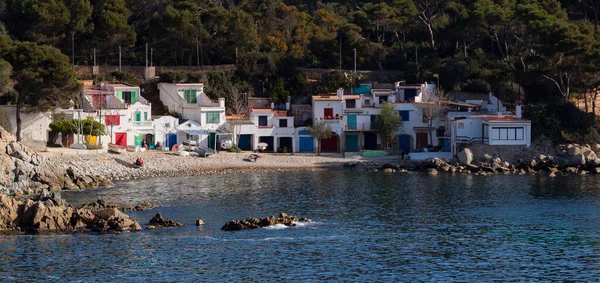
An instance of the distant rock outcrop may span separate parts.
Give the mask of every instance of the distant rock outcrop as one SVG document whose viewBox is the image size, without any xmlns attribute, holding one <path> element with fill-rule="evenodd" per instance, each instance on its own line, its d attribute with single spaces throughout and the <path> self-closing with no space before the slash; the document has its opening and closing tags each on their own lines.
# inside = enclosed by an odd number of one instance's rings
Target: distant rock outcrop
<svg viewBox="0 0 600 283">
<path fill-rule="evenodd" d="M 94 187 L 110 186 L 113 182 L 103 177 L 83 174 L 72 168 L 68 168 L 40 155 L 36 152 L 30 150 L 17 141 L 15 136 L 0 127 L 0 193 L 10 194 L 15 193 L 31 193 L 36 194 L 40 192 L 44 189 L 54 190 L 67 189 L 80 189 Z"/>
<path fill-rule="evenodd" d="M 92 211 L 97 211 L 102 210 L 108 208 L 115 208 L 121 211 L 143 211 L 152 209 L 158 207 L 158 204 L 149 202 L 141 202 L 136 205 L 124 205 L 110 204 L 100 199 L 98 201 L 82 205 L 80 208 L 88 209 Z"/>
<path fill-rule="evenodd" d="M 50 198 L 46 198 L 39 200 L 33 200 L 29 199 L 22 201 L 17 200 L 12 197 L 2 194 L 0 197 L 0 233 L 8 234 L 13 233 L 28 233 L 35 234 L 58 233 L 69 233 L 81 231 L 114 232 L 133 231 L 137 231 L 141 230 L 139 223 L 132 218 L 115 209 L 107 209 L 101 210 L 95 213 L 86 209 L 77 209 Z"/>
<path fill-rule="evenodd" d="M 235 231 L 247 229 L 252 229 L 270 226 L 278 224 L 282 224 L 288 226 L 295 226 L 297 222 L 308 222 L 312 220 L 305 218 L 299 218 L 295 216 L 289 216 L 285 213 L 280 213 L 279 217 L 271 216 L 259 219 L 250 217 L 243 220 L 233 220 L 226 223 L 221 229 L 227 231 Z"/>
<path fill-rule="evenodd" d="M 146 229 L 153 229 L 171 227 L 176 227 L 185 226 L 185 224 L 179 223 L 169 219 L 164 219 L 162 215 L 158 213 L 150 220 Z"/>
</svg>

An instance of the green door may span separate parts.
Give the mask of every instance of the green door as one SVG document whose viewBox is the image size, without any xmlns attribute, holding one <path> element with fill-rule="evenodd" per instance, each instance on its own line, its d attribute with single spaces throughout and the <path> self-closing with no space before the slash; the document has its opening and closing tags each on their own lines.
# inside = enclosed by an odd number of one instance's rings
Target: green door
<svg viewBox="0 0 600 283">
<path fill-rule="evenodd" d="M 350 152 L 354 152 L 359 151 L 359 136 L 357 135 L 347 135 L 346 138 L 346 151 Z"/>
<path fill-rule="evenodd" d="M 141 146 L 142 144 L 142 143 L 144 136 L 135 136 L 135 145 L 137 146 Z"/>
<path fill-rule="evenodd" d="M 357 115 L 349 115 L 347 116 L 348 130 L 357 130 Z"/>
<path fill-rule="evenodd" d="M 208 147 L 214 150 L 216 150 L 216 133 L 210 133 L 208 139 Z"/>
<path fill-rule="evenodd" d="M 136 112 L 135 117 L 135 121 L 139 121 L 137 122 L 141 121 L 141 112 L 137 111 L 139 112 Z"/>
</svg>

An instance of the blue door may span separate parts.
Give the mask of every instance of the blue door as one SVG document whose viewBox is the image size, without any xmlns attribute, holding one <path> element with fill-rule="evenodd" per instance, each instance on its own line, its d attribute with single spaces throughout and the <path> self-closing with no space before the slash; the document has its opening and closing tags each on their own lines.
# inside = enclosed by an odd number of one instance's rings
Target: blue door
<svg viewBox="0 0 600 283">
<path fill-rule="evenodd" d="M 252 150 L 251 143 L 251 135 L 240 135 L 239 138 L 238 143 L 238 147 L 242 150 Z"/>
<path fill-rule="evenodd" d="M 400 135 L 399 138 L 399 149 L 402 150 L 410 150 L 410 144 L 411 136 L 409 135 Z"/>
<path fill-rule="evenodd" d="M 299 140 L 300 144 L 299 145 L 299 151 L 302 152 L 314 152 L 314 139 L 311 137 L 300 137 Z"/>
<path fill-rule="evenodd" d="M 357 115 L 349 115 L 347 116 L 348 130 L 356 130 L 357 128 Z"/>
<path fill-rule="evenodd" d="M 172 148 L 177 142 L 177 135 L 175 134 L 168 134 L 166 137 L 166 144 L 167 148 L 172 149 Z"/>
<path fill-rule="evenodd" d="M 347 135 L 346 138 L 346 151 L 350 152 L 354 152 L 359 151 L 359 136 L 357 135 Z"/>
</svg>

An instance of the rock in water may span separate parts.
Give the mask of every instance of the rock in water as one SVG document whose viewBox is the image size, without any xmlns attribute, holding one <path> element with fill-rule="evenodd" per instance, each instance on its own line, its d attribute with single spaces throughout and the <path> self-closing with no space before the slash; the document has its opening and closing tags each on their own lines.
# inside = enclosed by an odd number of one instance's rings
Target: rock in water
<svg viewBox="0 0 600 283">
<path fill-rule="evenodd" d="M 200 226 L 205 225 L 204 221 L 202 219 L 198 219 L 197 221 L 196 219 L 196 226 Z"/>
<path fill-rule="evenodd" d="M 252 229 L 270 226 L 278 224 L 282 224 L 288 226 L 295 226 L 297 222 L 310 222 L 311 220 L 307 218 L 299 218 L 295 216 L 291 216 L 286 214 L 282 212 L 279 217 L 271 216 L 259 219 L 250 217 L 243 220 L 233 220 L 226 223 L 221 229 L 227 231 L 237 231 L 247 229 Z"/>
<path fill-rule="evenodd" d="M 158 213 L 150 220 L 146 229 L 153 229 L 169 227 L 176 227 L 185 226 L 184 224 L 173 221 L 174 220 L 164 219 L 163 216 L 159 213 Z"/>
<path fill-rule="evenodd" d="M 98 211 L 95 215 L 96 216 L 93 222 L 92 230 L 101 232 L 118 231 L 118 232 L 125 231 L 140 231 L 141 227 L 138 222 L 133 219 L 127 215 L 121 212 L 115 208 L 108 208 L 103 210 Z"/>
</svg>

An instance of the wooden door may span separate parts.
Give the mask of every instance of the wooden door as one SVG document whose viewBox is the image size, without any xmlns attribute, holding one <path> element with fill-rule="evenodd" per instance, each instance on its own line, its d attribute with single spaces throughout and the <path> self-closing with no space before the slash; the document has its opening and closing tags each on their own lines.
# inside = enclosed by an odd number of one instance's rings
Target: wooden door
<svg viewBox="0 0 600 283">
<path fill-rule="evenodd" d="M 416 149 L 419 150 L 420 150 L 428 146 L 429 143 L 428 138 L 428 134 L 426 133 L 416 133 Z"/>
</svg>

